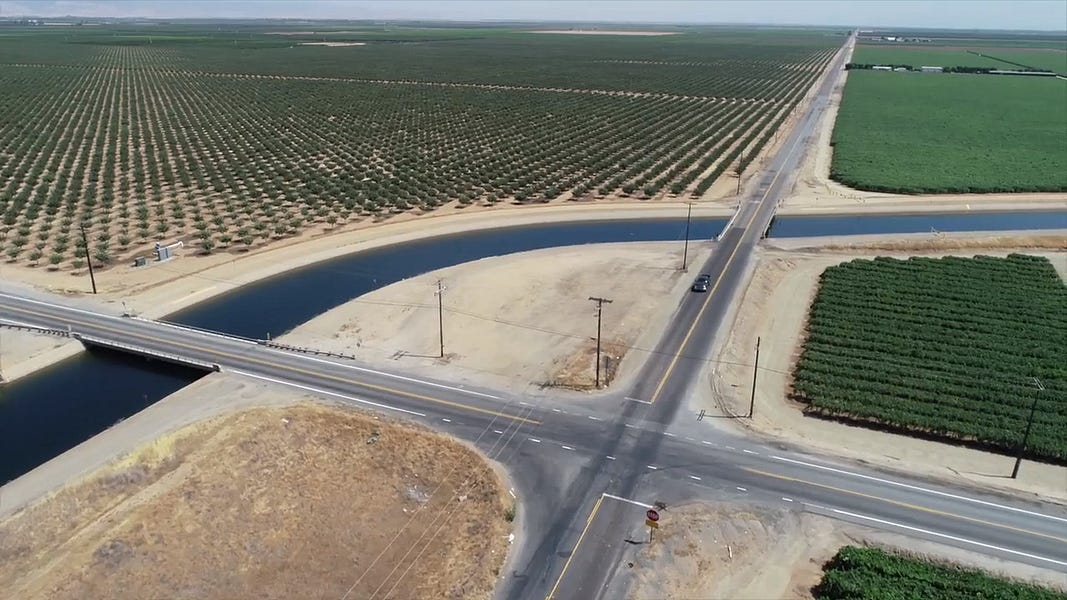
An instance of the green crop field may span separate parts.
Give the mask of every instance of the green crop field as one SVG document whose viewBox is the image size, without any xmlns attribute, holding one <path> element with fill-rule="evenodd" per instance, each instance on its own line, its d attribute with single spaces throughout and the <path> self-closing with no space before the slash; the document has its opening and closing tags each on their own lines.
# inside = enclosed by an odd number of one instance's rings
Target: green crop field
<svg viewBox="0 0 1067 600">
<path fill-rule="evenodd" d="M 976 50 L 987 56 L 1000 59 L 1005 68 L 1011 68 L 1023 66 L 1033 69 L 1053 71 L 1061 75 L 1067 75 L 1067 51 L 1048 49 L 987 48 Z"/>
<path fill-rule="evenodd" d="M 1067 80 L 1041 77 L 850 71 L 832 138 L 834 148 L 830 177 L 853 188 L 896 193 L 1043 192 L 1067 190 Z"/>
<path fill-rule="evenodd" d="M 939 66 L 943 67 L 966 66 L 1000 68 L 1005 68 L 1009 66 L 1002 62 L 969 53 L 964 50 L 953 48 L 927 47 L 903 47 L 883 45 L 857 45 L 850 62 L 862 64 L 893 65 L 909 65 L 916 68 L 923 66 Z"/>
<path fill-rule="evenodd" d="M 963 441 L 1002 451 L 1015 451 L 1021 443 L 1032 403 L 1039 401 L 1027 450 L 1032 457 L 1059 462 L 1067 461 L 1067 306 L 1067 287 L 1046 258 L 1014 254 L 1006 258 L 931 258 L 856 260 L 826 269 L 809 313 L 805 343 L 794 371 L 793 396 L 806 404 L 809 413 L 948 440 Z"/>
<path fill-rule="evenodd" d="M 554 35 L 487 27 L 454 28 L 354 25 L 317 27 L 315 32 L 228 24 L 216 26 L 97 26 L 7 30 L 0 42 L 0 245 L 9 262 L 60 269 L 83 268 L 87 254 L 76 233 L 83 224 L 90 231 L 92 260 L 104 264 L 146 253 L 154 241 L 184 239 L 203 252 L 238 251 L 306 231 L 327 231 L 359 221 L 407 211 L 430 211 L 447 203 L 459 206 L 623 196 L 702 196 L 718 178 L 759 151 L 819 76 L 845 37 L 825 31 L 691 30 L 659 37 Z M 362 44 L 337 47 L 304 45 L 323 41 Z"/>
<path fill-rule="evenodd" d="M 815 600 L 969 600 L 977 599 L 997 600 L 1066 600 L 1067 594 L 1029 584 L 1000 579 L 980 571 L 924 561 L 877 549 L 845 546 L 824 567 L 824 579 L 812 590 Z"/>
</svg>

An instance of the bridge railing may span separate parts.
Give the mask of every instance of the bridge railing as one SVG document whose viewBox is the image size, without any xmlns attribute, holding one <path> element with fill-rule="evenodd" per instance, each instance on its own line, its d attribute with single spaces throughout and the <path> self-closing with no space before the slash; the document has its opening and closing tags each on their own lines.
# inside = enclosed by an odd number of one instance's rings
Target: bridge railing
<svg viewBox="0 0 1067 600">
<path fill-rule="evenodd" d="M 52 335 L 60 337 L 71 337 L 70 330 L 41 327 L 22 323 L 9 322 L 0 320 L 0 327 L 16 330 L 20 330 L 35 333 L 47 335 Z"/>
<path fill-rule="evenodd" d="M 159 359 L 178 364 L 217 372 L 222 370 L 219 364 L 179 355 L 145 347 L 97 337 L 75 332 L 70 335 L 84 344 L 97 346 L 141 355 Z"/>
</svg>

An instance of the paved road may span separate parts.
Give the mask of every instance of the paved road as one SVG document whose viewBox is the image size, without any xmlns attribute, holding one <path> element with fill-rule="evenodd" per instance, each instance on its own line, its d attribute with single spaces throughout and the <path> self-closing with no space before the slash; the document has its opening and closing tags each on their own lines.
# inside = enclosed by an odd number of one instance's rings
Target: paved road
<svg viewBox="0 0 1067 600">
<path fill-rule="evenodd" d="M 0 293 L 0 320 L 71 330 L 88 343 L 104 343 L 191 361 L 419 421 L 469 440 L 509 469 L 521 501 L 522 543 L 512 552 L 511 571 L 498 590 L 501 598 L 610 598 L 621 594 L 618 570 L 635 537 L 644 534 L 642 514 L 650 501 L 700 497 L 778 504 L 1056 570 L 1067 573 L 1067 509 L 942 485 L 898 474 L 857 467 L 783 446 L 767 446 L 715 429 L 706 422 L 676 418 L 688 390 L 700 372 L 714 335 L 744 279 L 747 262 L 798 164 L 798 149 L 818 118 L 834 80 L 829 79 L 820 90 L 813 105 L 745 202 L 702 271 L 712 274 L 716 285 L 708 295 L 688 295 L 654 355 L 630 389 L 580 404 L 559 402 L 548 396 L 517 396 L 386 372 L 350 362 L 302 355 L 223 335 L 68 306 L 63 302 Z"/>
</svg>

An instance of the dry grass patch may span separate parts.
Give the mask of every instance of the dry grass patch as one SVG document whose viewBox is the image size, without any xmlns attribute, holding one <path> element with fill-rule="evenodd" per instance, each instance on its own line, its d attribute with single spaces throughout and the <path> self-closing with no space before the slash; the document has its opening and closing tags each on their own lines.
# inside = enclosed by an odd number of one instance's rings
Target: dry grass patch
<svg viewBox="0 0 1067 600">
<path fill-rule="evenodd" d="M 341 598 L 352 585 L 351 598 L 454 598 L 488 598 L 505 557 L 509 527 L 501 482 L 488 464 L 470 448 L 438 435 L 341 409 L 307 404 L 284 408 L 254 409 L 196 424 L 142 448 L 116 464 L 0 522 L 0 582 L 8 598 Z"/>
</svg>

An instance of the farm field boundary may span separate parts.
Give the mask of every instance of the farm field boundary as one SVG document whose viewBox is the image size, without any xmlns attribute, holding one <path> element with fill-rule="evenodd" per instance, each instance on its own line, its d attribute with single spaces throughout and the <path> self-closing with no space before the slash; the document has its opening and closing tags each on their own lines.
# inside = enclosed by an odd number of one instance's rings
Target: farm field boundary
<svg viewBox="0 0 1067 600">
<path fill-rule="evenodd" d="M 931 259 L 927 258 L 856 260 L 825 270 L 808 316 L 806 339 L 793 372 L 792 396 L 807 405 L 806 413 L 877 428 L 1002 451 L 1016 451 L 1021 445 L 1032 405 L 1037 402 L 1041 409 L 1034 412 L 1032 433 L 1025 451 L 1029 457 L 1059 464 L 1067 463 L 1067 354 L 1061 341 L 1067 337 L 1067 288 L 1047 259 L 1015 254 L 1003 259 L 988 257 Z"/>
<path fill-rule="evenodd" d="M 1067 155 L 1064 151 L 1062 133 L 1067 127 L 1067 113 L 1061 109 L 1067 101 L 1067 84 L 1053 77 L 995 77 L 979 75 L 927 75 L 853 70 L 849 73 L 831 142 L 833 149 L 830 178 L 858 190 L 906 194 L 941 194 L 1049 192 L 1067 191 Z"/>
<path fill-rule="evenodd" d="M 995 577 L 977 570 L 922 559 L 873 547 L 845 546 L 824 567 L 824 577 L 812 590 L 815 600 L 848 600 L 864 598 L 928 598 L 936 589 L 936 597 L 942 600 L 969 600 L 973 598 L 1010 598 L 1018 600 L 1064 600 L 1064 592 Z"/>
</svg>

